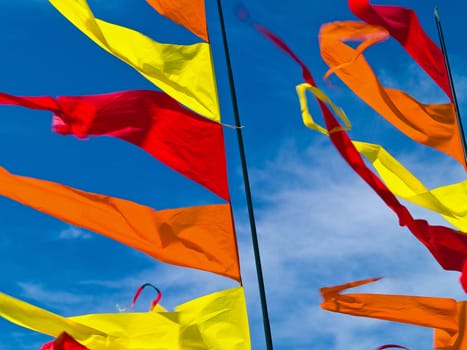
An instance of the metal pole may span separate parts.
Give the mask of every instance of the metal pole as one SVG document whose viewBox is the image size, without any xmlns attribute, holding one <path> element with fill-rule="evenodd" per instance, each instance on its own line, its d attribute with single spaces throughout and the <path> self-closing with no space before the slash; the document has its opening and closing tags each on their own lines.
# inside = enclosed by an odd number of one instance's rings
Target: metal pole
<svg viewBox="0 0 467 350">
<path fill-rule="evenodd" d="M 262 310 L 264 331 L 267 348 L 267 350 L 272 350 L 273 346 L 269 319 L 266 298 L 264 283 L 257 233 L 253 207 L 246 160 L 242 132 L 235 87 L 226 32 L 225 28 L 223 12 L 220 0 L 217 0 L 218 13 L 220 20 L 223 44 L 226 61 L 228 75 L 230 88 L 230 92 L 232 103 L 236 128 L 237 139 L 239 146 L 239 148 L 244 184 L 251 232 L 256 268 Z"/>
<path fill-rule="evenodd" d="M 434 9 L 434 14 L 436 22 L 438 33 L 439 38 L 445 62 L 446 69 L 448 74 L 449 83 L 452 95 L 452 97 L 456 115 L 456 119 L 459 127 L 463 148 L 464 154 L 464 158 L 467 164 L 467 145 L 464 131 L 461 116 L 454 85 L 447 53 L 443 32 L 437 6 Z"/>
</svg>

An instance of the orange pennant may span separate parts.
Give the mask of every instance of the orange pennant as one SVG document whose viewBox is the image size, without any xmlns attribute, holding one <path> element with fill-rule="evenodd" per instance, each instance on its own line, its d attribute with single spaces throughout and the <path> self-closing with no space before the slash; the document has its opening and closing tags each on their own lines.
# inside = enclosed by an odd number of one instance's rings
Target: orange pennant
<svg viewBox="0 0 467 350">
<path fill-rule="evenodd" d="M 434 328 L 434 348 L 446 350 L 462 350 L 467 348 L 467 341 L 464 336 L 467 326 L 465 320 L 465 302 L 457 302 L 453 299 L 445 298 L 399 295 L 371 294 L 340 294 L 346 289 L 355 287 L 376 281 L 378 278 L 352 282 L 338 286 L 322 288 L 320 290 L 323 300 L 320 308 L 330 311 L 359 316 L 368 317 Z"/>
<path fill-rule="evenodd" d="M 148 3 L 157 11 L 162 15 L 183 26 L 199 37 L 206 41 L 209 41 L 206 20 L 205 7 L 204 0 L 179 0 L 175 1 L 159 0 L 147 0 Z"/>
<path fill-rule="evenodd" d="M 230 204 L 208 205 L 156 211 L 149 207 L 130 201 L 108 196 L 82 191 L 53 182 L 15 175 L 0 167 L 0 195 L 4 196 L 71 224 L 96 232 L 139 250 L 163 262 L 212 272 L 240 281 L 240 274 L 235 235 L 233 227 Z"/>
<path fill-rule="evenodd" d="M 407 136 L 418 142 L 434 148 L 451 156 L 466 167 L 460 134 L 452 103 L 438 104 L 423 104 L 401 90 L 387 88 L 383 86 L 362 54 L 365 49 L 372 45 L 388 38 L 389 34 L 385 29 L 359 22 L 346 21 L 330 23 L 323 25 L 320 32 L 320 41 L 321 55 L 330 68 L 329 73 L 334 73 L 358 96 L 376 111 Z M 361 41 L 360 46 L 356 49 L 345 43 L 345 41 Z"/>
</svg>

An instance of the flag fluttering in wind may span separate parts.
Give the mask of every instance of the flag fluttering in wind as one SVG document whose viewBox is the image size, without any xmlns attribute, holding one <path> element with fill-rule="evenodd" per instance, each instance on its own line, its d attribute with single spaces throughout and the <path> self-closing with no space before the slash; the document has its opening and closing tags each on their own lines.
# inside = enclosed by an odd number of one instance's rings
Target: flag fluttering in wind
<svg viewBox="0 0 467 350">
<path fill-rule="evenodd" d="M 95 18 L 86 0 L 48 0 L 52 5 L 66 18 L 98 45 L 108 52 L 130 65 L 146 78 L 179 102 L 199 114 L 215 121 L 220 121 L 219 107 L 209 44 L 205 43 L 198 43 L 190 45 L 161 44 L 136 31 Z"/>
<path fill-rule="evenodd" d="M 63 317 L 2 293 L 0 293 L 0 316 L 20 326 L 54 337 L 59 337 L 65 332 L 70 337 L 83 346 L 92 350 L 102 350 L 106 349 L 119 350 L 166 349 L 176 350 L 180 349 L 245 350 L 251 349 L 245 299 L 243 287 L 238 287 L 220 291 L 191 300 L 176 307 L 174 312 L 169 312 L 158 305 L 153 311 L 109 314 L 92 314 L 70 317 Z"/>
<path fill-rule="evenodd" d="M 240 275 L 237 249 L 230 204 L 207 205 L 175 209 L 156 210 L 127 200 L 78 190 L 58 183 L 15 175 L 0 167 L 0 195 L 11 199 L 71 224 L 102 234 L 143 252 L 161 261 L 171 264 L 199 269 L 219 274 L 240 281 Z"/>
<path fill-rule="evenodd" d="M 422 27 L 415 12 L 410 9 L 398 6 L 376 5 L 371 5 L 368 0 L 349 0 L 348 3 L 351 10 L 356 16 L 369 24 L 380 26 L 386 29 L 391 36 L 399 42 L 411 57 L 415 60 L 446 94 L 452 101 L 452 93 L 450 87 L 448 75 L 443 54 L 440 49 L 425 32 Z"/>
<path fill-rule="evenodd" d="M 406 207 L 402 205 L 385 184 L 367 166 L 344 129 L 327 106 L 329 100 L 322 91 L 316 95 L 316 84 L 310 70 L 306 66 L 280 38 L 264 27 L 256 26 L 256 28 L 292 58 L 302 69 L 302 75 L 306 83 L 297 86 L 297 91 L 299 98 L 304 122 L 307 126 L 314 121 L 309 118 L 310 114 L 306 107 L 306 90 L 315 94 L 325 122 L 327 131 L 332 143 L 343 158 L 349 165 L 375 192 L 397 216 L 401 226 L 407 226 L 413 235 L 427 248 L 442 267 L 447 270 L 453 270 L 462 272 L 460 282 L 467 293 L 467 236 L 450 228 L 442 226 L 430 225 L 426 220 L 414 219 Z"/>
<path fill-rule="evenodd" d="M 420 143 L 434 148 L 451 156 L 466 168 L 462 141 L 453 104 L 449 102 L 444 104 L 425 104 L 418 101 L 403 91 L 384 87 L 381 83 L 363 55 L 363 51 L 370 46 L 388 38 L 389 34 L 385 29 L 359 22 L 346 21 L 329 23 L 322 26 L 319 34 L 321 55 L 330 68 L 329 73 L 334 73 L 358 96 L 382 116 L 407 136 Z M 359 48 L 354 48 L 345 41 L 356 41 L 361 42 Z"/>
<path fill-rule="evenodd" d="M 399 202 L 399 201 L 386 185 L 368 168 L 346 132 L 342 128 L 337 120 L 322 100 L 318 100 L 322 110 L 322 112 L 331 141 L 343 158 L 349 165 L 375 192 L 384 202 L 398 216 L 400 226 L 406 226 L 417 239 L 427 248 L 442 267 L 447 270 L 453 270 L 462 272 L 461 277 L 461 284 L 467 293 L 467 235 L 444 226 L 434 225 L 430 225 L 426 220 L 414 219 L 408 209 Z M 303 110 L 303 100 L 306 99 L 305 91 L 311 87 L 307 82 L 296 87 Z M 316 88 L 310 90 L 313 92 Z"/>
<path fill-rule="evenodd" d="M 105 94 L 84 96 L 36 97 L 23 97 L 0 93 L 0 104 L 16 105 L 34 109 L 53 111 L 53 131 L 65 135 L 72 134 L 79 138 L 102 135 L 116 137 L 138 146 L 169 167 L 211 190 L 225 200 L 229 200 L 224 140 L 222 126 L 218 123 L 204 118 L 185 108 L 165 93 L 147 90 L 133 90 Z"/>
<path fill-rule="evenodd" d="M 152 7 L 162 15 L 183 26 L 202 39 L 209 42 L 206 20 L 205 5 L 204 0 L 179 0 L 175 1 L 157 0 L 146 0 Z"/>
<path fill-rule="evenodd" d="M 320 308 L 330 311 L 359 316 L 368 317 L 434 328 L 434 348 L 446 350 L 464 350 L 467 345 L 465 336 L 466 328 L 466 301 L 457 302 L 455 299 L 443 298 L 400 295 L 372 294 L 341 294 L 344 290 L 373 282 L 379 278 L 352 282 L 337 286 L 321 288 L 320 290 L 323 300 Z"/>
<path fill-rule="evenodd" d="M 457 228 L 463 233 L 467 233 L 467 180 L 457 183 L 443 186 L 430 190 L 416 177 L 395 158 L 380 145 L 367 143 L 363 142 L 353 141 L 353 144 L 356 148 L 366 159 L 370 161 L 381 178 L 392 192 L 397 196 L 406 200 L 412 203 L 441 214 L 445 219 Z"/>
</svg>

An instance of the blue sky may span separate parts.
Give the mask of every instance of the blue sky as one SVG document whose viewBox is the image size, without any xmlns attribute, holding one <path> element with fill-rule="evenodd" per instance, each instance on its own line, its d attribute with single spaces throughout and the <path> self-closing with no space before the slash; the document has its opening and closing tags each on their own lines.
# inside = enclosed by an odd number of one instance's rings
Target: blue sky
<svg viewBox="0 0 467 350">
<path fill-rule="evenodd" d="M 274 344 L 277 349 L 347 349 L 373 349 L 381 344 L 396 343 L 415 349 L 431 349 L 432 330 L 417 327 L 330 313 L 320 309 L 319 288 L 366 277 L 385 276 L 384 280 L 360 290 L 372 292 L 463 298 L 457 272 L 445 272 L 405 228 L 400 228 L 395 216 L 347 166 L 332 147 L 326 137 L 304 128 L 294 86 L 301 82 L 301 71 L 291 60 L 250 27 L 237 21 L 232 10 L 238 2 L 223 1 L 224 10 L 250 174 Z M 162 304 L 168 308 L 210 292 L 235 286 L 235 282 L 208 273 L 166 265 L 104 237 L 76 228 L 4 198 L 0 198 L 0 261 L 1 267 L 0 290 L 63 315 L 117 311 L 115 304 L 128 305 L 137 286 L 147 282 L 157 285 L 164 293 Z M 81 189 L 133 200 L 160 209 L 222 202 L 206 190 L 165 167 L 140 149 L 116 139 L 101 137 L 83 141 L 50 132 L 51 113 L 2 106 L 0 110 L 2 125 L 0 133 L 1 165 L 13 173 L 56 181 Z M 156 89 L 131 68 L 103 51 L 71 25 L 45 0 L 0 0 L 1 91 L 19 95 L 69 95 L 92 94 L 132 89 Z M 354 126 L 350 134 L 353 139 L 382 144 L 431 188 L 465 179 L 463 168 L 448 157 L 410 141 L 372 111 L 333 76 L 330 88 L 321 81 L 326 69 L 319 55 L 317 36 L 320 25 L 329 21 L 355 19 L 344 0 L 322 3 L 315 1 L 250 0 L 247 8 L 256 20 L 283 38 L 311 69 L 325 91 L 345 110 Z M 225 128 L 230 188 L 239 242 L 242 271 L 247 298 L 253 349 L 265 349 L 256 278 L 235 133 L 233 129 Z M 159 41 L 182 44 L 196 42 L 197 38 L 157 14 L 142 0 L 89 0 L 90 6 L 99 18 L 136 29 Z M 424 102 L 447 101 L 439 90 L 394 41 L 390 40 L 369 50 L 368 59 L 385 84 L 406 90 Z M 456 0 L 438 4 L 448 47 L 461 110 L 466 110 L 467 76 L 467 54 L 461 16 L 467 9 L 466 2 Z M 208 19 L 224 123 L 234 124 L 216 9 L 208 7 Z M 0 320 L 0 350 L 38 349 L 47 338 Z M 416 9 L 427 33 L 437 42 L 436 28 L 433 17 L 434 1 L 394 1 L 390 2 Z M 438 215 L 411 206 L 415 217 L 447 225 Z M 151 295 L 144 295 L 137 309 L 146 310 Z"/>
</svg>

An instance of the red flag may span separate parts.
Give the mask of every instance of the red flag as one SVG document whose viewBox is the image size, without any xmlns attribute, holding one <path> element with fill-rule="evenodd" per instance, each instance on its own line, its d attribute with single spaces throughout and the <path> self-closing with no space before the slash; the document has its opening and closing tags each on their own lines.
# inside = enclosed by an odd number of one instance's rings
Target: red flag
<svg viewBox="0 0 467 350">
<path fill-rule="evenodd" d="M 81 96 L 39 97 L 21 97 L 0 93 L 0 104 L 17 105 L 33 109 L 48 110 L 54 113 L 53 130 L 63 135 L 72 134 L 80 138 L 103 135 L 116 137 L 139 146 L 164 164 L 211 190 L 225 200 L 229 200 L 223 132 L 221 125 L 186 109 L 165 93 L 147 90 L 134 90 L 98 95 Z"/>
<path fill-rule="evenodd" d="M 166 263 L 208 271 L 241 281 L 237 247 L 230 203 L 192 206 L 183 208 L 156 210 L 129 200 L 84 191 L 54 182 L 11 174 L 0 166 L 0 195 L 35 209 L 63 221 L 103 235 L 143 252 L 158 260 Z"/>
<path fill-rule="evenodd" d="M 64 331 L 59 337 L 54 340 L 43 345 L 40 349 L 41 350 L 89 350 L 89 349 L 80 344 L 70 336 L 66 333 Z"/>
<path fill-rule="evenodd" d="M 351 10 L 356 16 L 369 24 L 378 25 L 386 29 L 390 34 L 394 38 L 400 43 L 409 54 L 430 76 L 450 98 L 452 102 L 452 95 L 451 91 L 443 54 L 439 48 L 424 31 L 418 19 L 416 14 L 413 10 L 397 6 L 375 5 L 371 5 L 368 0 L 349 0 L 348 3 Z"/>
<path fill-rule="evenodd" d="M 368 168 L 347 134 L 324 102 L 318 100 L 326 125 L 327 131 L 338 130 L 330 133 L 330 137 L 333 144 L 344 159 L 350 166 L 378 195 L 385 203 L 390 208 L 394 211 L 398 218 L 400 226 L 407 226 L 413 235 L 427 248 L 442 267 L 446 270 L 453 270 L 462 272 L 461 277 L 461 284 L 467 293 L 467 268 L 466 264 L 467 252 L 467 235 L 461 233 L 448 227 L 431 225 L 425 220 L 414 219 L 406 207 L 402 205 L 394 195 L 372 170 Z M 304 64 L 279 37 L 265 28 L 255 25 L 261 32 L 276 44 L 299 64 L 303 70 L 302 75 L 307 83 L 311 85 L 316 86 L 314 79 L 310 71 Z"/>
</svg>

